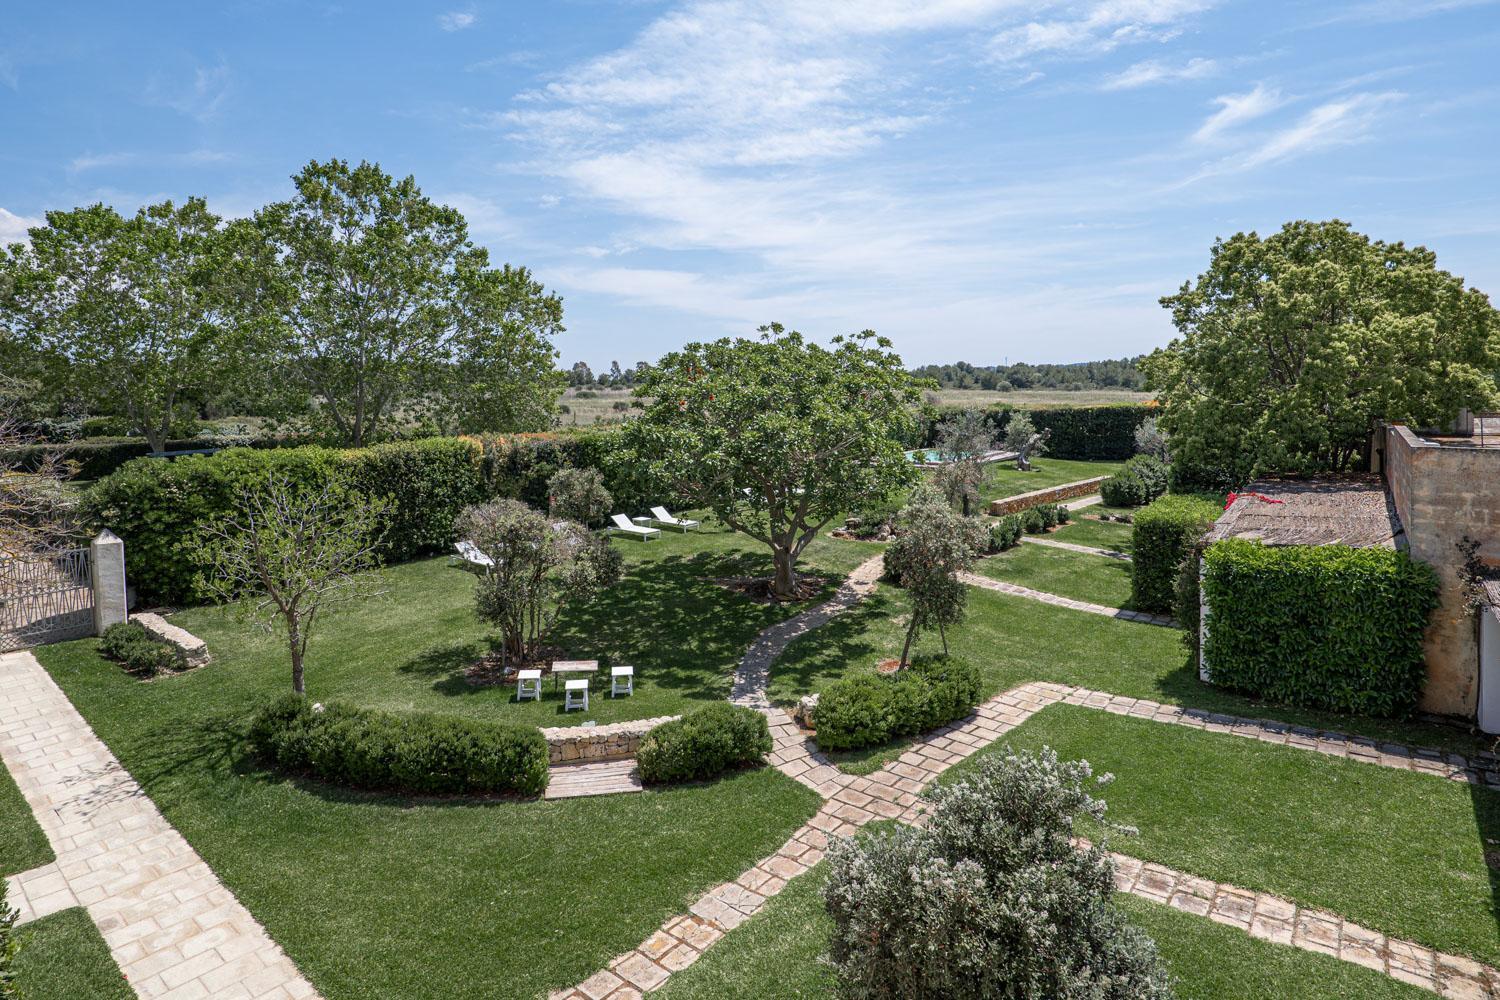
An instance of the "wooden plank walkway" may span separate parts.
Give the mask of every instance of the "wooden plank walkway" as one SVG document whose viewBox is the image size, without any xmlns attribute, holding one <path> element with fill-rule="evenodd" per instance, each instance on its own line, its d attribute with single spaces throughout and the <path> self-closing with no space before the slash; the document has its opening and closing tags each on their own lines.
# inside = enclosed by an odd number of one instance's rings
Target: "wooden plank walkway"
<svg viewBox="0 0 1500 1000">
<path fill-rule="evenodd" d="M 634 759 L 619 760 L 554 766 L 549 771 L 549 782 L 543 797 L 548 800 L 600 795 L 640 792 L 642 787 Z"/>
</svg>

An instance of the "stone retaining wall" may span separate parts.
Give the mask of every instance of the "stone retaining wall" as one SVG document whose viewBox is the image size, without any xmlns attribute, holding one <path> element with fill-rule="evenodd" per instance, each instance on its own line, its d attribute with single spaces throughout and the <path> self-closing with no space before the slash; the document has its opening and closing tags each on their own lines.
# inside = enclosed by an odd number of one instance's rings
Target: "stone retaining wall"
<svg viewBox="0 0 1500 1000">
<path fill-rule="evenodd" d="M 138 613 L 130 616 L 130 620 L 142 626 L 151 637 L 175 648 L 185 666 L 192 668 L 208 664 L 211 659 L 205 642 L 187 631 L 169 623 L 160 616 L 152 613 Z"/>
<path fill-rule="evenodd" d="M 1090 495 L 1097 492 L 1099 487 L 1108 477 L 1102 476 L 1025 493 L 992 501 L 988 508 L 988 513 L 993 516 L 1001 516 L 1018 512 L 1044 503 L 1055 503 Z"/>
<path fill-rule="evenodd" d="M 604 725 L 544 728 L 540 731 L 549 742 L 550 765 L 588 761 L 602 761 L 634 757 L 644 735 L 656 726 L 677 719 L 681 716 L 664 716 Z"/>
</svg>

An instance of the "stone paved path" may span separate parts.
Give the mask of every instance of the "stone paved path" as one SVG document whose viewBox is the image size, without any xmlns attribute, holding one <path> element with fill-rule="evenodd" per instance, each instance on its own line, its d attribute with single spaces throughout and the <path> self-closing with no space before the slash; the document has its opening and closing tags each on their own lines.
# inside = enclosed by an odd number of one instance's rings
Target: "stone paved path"
<svg viewBox="0 0 1500 1000">
<path fill-rule="evenodd" d="M 1034 544 L 1114 559 L 1120 561 L 1131 562 L 1131 557 L 1127 554 L 1113 550 L 1067 542 L 1035 535 L 1021 535 L 1021 541 L 1030 544 Z"/>
<path fill-rule="evenodd" d="M 1084 602 L 971 573 L 959 573 L 959 579 L 966 584 L 998 592 L 1030 599 L 1058 606 L 1104 616 L 1165 627 L 1176 627 L 1176 622 L 1168 616 L 1158 615 Z"/>
<path fill-rule="evenodd" d="M 642 785 L 634 758 L 618 760 L 559 765 L 549 768 L 549 781 L 542 798 L 549 800 L 599 795 L 641 792 Z"/>
<path fill-rule="evenodd" d="M 139 996 L 191 1000 L 195 998 L 310 998 L 317 994 L 287 957 L 177 831 L 163 817 L 29 652 L 0 655 L 0 755 L 32 808 L 57 857 L 56 863 L 12 879 L 31 917 L 70 905 L 84 905 L 102 934 L 117 964 Z"/>
<path fill-rule="evenodd" d="M 1309 733 L 1280 723 L 1225 716 L 1051 683 L 1034 681 L 985 701 L 971 717 L 925 735 L 893 762 L 867 777 L 838 774 L 812 784 L 828 801 L 770 858 L 763 859 L 738 879 L 710 890 L 686 914 L 673 916 L 636 949 L 612 960 L 608 967 L 576 987 L 551 993 L 551 1000 L 632 1000 L 661 986 L 674 973 L 692 964 L 717 940 L 761 909 L 786 883 L 821 860 L 830 836 L 848 836 L 877 817 L 920 823 L 925 808 L 919 792 L 950 767 L 992 743 L 1048 705 L 1064 703 L 1338 755 L 1380 766 L 1419 770 L 1450 778 L 1469 772 L 1496 773 L 1464 758 L 1434 760 L 1422 751 L 1388 744 L 1367 755 L 1365 742 L 1332 733 Z M 1500 997 L 1500 970 L 1367 929 L 1331 913 L 1307 909 L 1285 899 L 1200 878 L 1121 854 L 1113 854 L 1119 889 L 1227 924 L 1265 940 L 1339 957 L 1455 999 Z M 778 752 L 789 752 L 776 766 L 806 761 L 785 732 L 778 734 Z"/>
<path fill-rule="evenodd" d="M 1069 511 L 1077 510 L 1101 504 L 1103 499 L 1099 494 L 1094 494 L 1089 496 L 1066 502 L 1063 504 Z"/>
<path fill-rule="evenodd" d="M 858 566 L 827 601 L 762 631 L 747 650 L 736 670 L 730 699 L 733 703 L 761 709 L 769 708 L 766 692 L 771 664 L 791 641 L 826 622 L 872 592 L 883 570 L 883 555 L 875 555 Z"/>
</svg>

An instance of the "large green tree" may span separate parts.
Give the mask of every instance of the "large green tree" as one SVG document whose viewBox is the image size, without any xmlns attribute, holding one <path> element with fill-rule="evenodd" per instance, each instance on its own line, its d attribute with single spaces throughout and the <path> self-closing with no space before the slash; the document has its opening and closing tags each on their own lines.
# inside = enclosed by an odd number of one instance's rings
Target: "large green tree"
<svg viewBox="0 0 1500 1000">
<path fill-rule="evenodd" d="M 629 459 L 647 470 L 655 483 L 692 506 L 711 508 L 723 522 L 770 547 L 774 562 L 773 595 L 784 600 L 797 596 L 796 565 L 804 548 L 831 520 L 873 497 L 884 497 L 910 482 L 913 470 L 900 442 L 914 432 L 922 382 L 906 372 L 887 340 L 867 331 L 822 347 L 774 323 L 760 329 L 760 340 L 731 339 L 689 344 L 644 372 L 635 392 L 645 409 L 622 429 Z"/>
<path fill-rule="evenodd" d="M 294 178 L 296 197 L 263 208 L 254 220 L 278 260 L 267 281 L 268 296 L 283 331 L 281 358 L 289 384 L 314 401 L 314 416 L 346 445 L 361 446 L 387 430 L 394 420 L 432 415 L 468 429 L 531 430 L 550 416 L 559 382 L 550 372 L 554 356 L 549 338 L 561 330 L 561 301 L 546 294 L 524 269 L 491 270 L 487 251 L 472 244 L 461 212 L 427 199 L 411 176 L 397 180 L 372 163 L 311 162 Z"/>
<path fill-rule="evenodd" d="M 209 386 L 227 386 L 244 371 L 244 339 L 256 321 L 247 306 L 250 267 L 258 246 L 244 224 L 223 225 L 200 198 L 190 198 L 179 206 L 169 201 L 143 208 L 129 219 L 103 204 L 46 214 L 46 224 L 29 230 L 29 244 L 13 244 L 0 259 L 0 314 L 19 338 L 37 352 L 43 384 L 54 394 L 81 401 L 96 412 L 122 415 L 157 451 L 163 448 L 173 421 L 192 413 L 192 405 Z"/>
<path fill-rule="evenodd" d="M 1497 398 L 1495 374 L 1500 368 L 1500 317 L 1485 295 L 1437 266 L 1435 254 L 1424 248 L 1375 241 L 1336 221 L 1290 223 L 1266 239 L 1247 232 L 1214 243 L 1208 270 L 1160 302 L 1171 311 L 1179 337 L 1142 363 L 1163 407 L 1159 424 L 1168 433 L 1179 476 L 1204 486 L 1235 486 L 1264 471 L 1301 473 L 1348 469 L 1359 459 L 1375 419 L 1441 426 L 1453 420 L 1460 408 L 1493 406 Z"/>
</svg>

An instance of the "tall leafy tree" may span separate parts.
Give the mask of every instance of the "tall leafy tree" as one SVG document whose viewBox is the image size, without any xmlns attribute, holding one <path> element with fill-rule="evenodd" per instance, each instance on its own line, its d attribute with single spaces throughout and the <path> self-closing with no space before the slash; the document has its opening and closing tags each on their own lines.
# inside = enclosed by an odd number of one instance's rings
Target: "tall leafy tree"
<svg viewBox="0 0 1500 1000">
<path fill-rule="evenodd" d="M 487 252 L 471 244 L 462 213 L 427 199 L 411 176 L 397 180 L 372 163 L 311 162 L 294 178 L 296 197 L 264 208 L 254 220 L 279 261 L 266 284 L 284 335 L 282 355 L 286 376 L 315 401 L 314 416 L 345 444 L 358 447 L 381 435 L 395 419 L 442 407 L 445 394 L 462 385 L 491 421 L 513 417 L 506 395 L 520 386 L 540 355 L 547 355 L 548 377 L 540 387 L 552 392 L 550 336 L 560 331 L 560 303 L 542 291 L 523 269 L 490 270 Z M 536 424 L 529 403 L 518 406 L 523 426 Z"/>
<path fill-rule="evenodd" d="M 724 523 L 768 546 L 774 559 L 773 596 L 789 600 L 797 595 L 796 565 L 807 544 L 835 517 L 874 497 L 884 497 L 910 482 L 913 470 L 900 442 L 914 432 L 922 382 L 906 373 L 888 341 L 869 332 L 834 340 L 830 349 L 807 341 L 798 333 L 773 324 L 762 328 L 759 340 L 729 339 L 686 345 L 643 373 L 635 392 L 644 409 L 622 431 L 629 454 L 657 483 L 692 506 L 711 508 Z"/>
<path fill-rule="evenodd" d="M 46 224 L 29 230 L 30 243 L 12 245 L 0 261 L 0 313 L 21 339 L 38 352 L 43 382 L 52 392 L 79 399 L 98 412 L 120 415 L 157 450 L 162 450 L 174 421 L 188 414 L 207 385 L 226 386 L 244 371 L 244 339 L 255 318 L 248 308 L 248 261 L 255 259 L 256 243 L 242 223 L 224 226 L 199 197 L 177 205 L 169 201 L 143 208 L 130 219 L 103 204 L 46 214 Z"/>
<path fill-rule="evenodd" d="M 1462 407 L 1481 408 L 1497 402 L 1495 374 L 1500 368 L 1500 317 L 1485 295 L 1437 266 L 1435 254 L 1425 248 L 1375 241 L 1335 221 L 1290 223 L 1264 240 L 1252 231 L 1214 242 L 1207 271 L 1160 301 L 1170 311 L 1180 336 L 1142 363 L 1163 406 L 1159 424 L 1171 438 L 1176 475 L 1204 486 L 1236 486 L 1260 472 L 1308 472 L 1349 469 L 1361 455 L 1374 419 L 1433 425 L 1448 424 Z"/>
</svg>

